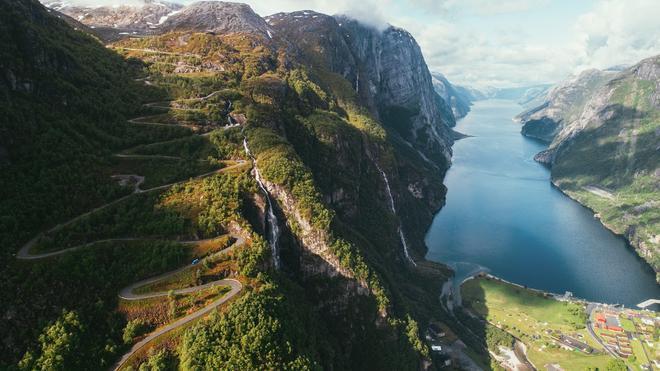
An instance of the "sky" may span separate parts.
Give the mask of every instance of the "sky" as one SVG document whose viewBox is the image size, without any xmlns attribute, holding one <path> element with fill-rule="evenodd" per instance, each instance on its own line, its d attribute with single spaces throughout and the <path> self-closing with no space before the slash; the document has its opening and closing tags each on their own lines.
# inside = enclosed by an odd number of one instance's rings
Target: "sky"
<svg viewBox="0 0 660 371">
<path fill-rule="evenodd" d="M 631 65 L 646 57 L 660 54 L 660 0 L 244 0 L 259 14 L 263 16 L 282 11 L 313 10 L 328 14 L 346 14 L 380 28 L 390 24 L 404 28 L 412 34 L 420 45 L 430 70 L 443 73 L 453 83 L 480 88 L 524 86 L 542 83 L 555 83 L 588 68 L 606 68 L 618 65 Z M 68 0 L 73 3 L 129 3 L 140 0 Z M 191 0 L 180 0 L 182 4 Z"/>
</svg>

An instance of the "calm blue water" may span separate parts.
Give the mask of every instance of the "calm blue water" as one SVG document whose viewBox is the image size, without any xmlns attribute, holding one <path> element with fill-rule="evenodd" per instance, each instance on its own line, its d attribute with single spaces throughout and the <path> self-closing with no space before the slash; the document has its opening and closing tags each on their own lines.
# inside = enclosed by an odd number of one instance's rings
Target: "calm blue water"
<svg viewBox="0 0 660 371">
<path fill-rule="evenodd" d="M 481 267 L 502 278 L 532 287 L 558 293 L 570 291 L 576 296 L 598 302 L 619 303 L 632 306 L 651 297 L 660 298 L 660 286 L 656 285 L 654 273 L 626 246 L 625 242 L 608 231 L 593 217 L 592 213 L 551 186 L 547 169 L 533 161 L 534 154 L 544 149 L 544 145 L 520 135 L 520 126 L 510 119 L 523 109 L 512 101 L 490 100 L 476 103 L 468 116 L 458 123 L 457 131 L 474 136 L 455 143 L 453 165 L 444 181 L 448 189 L 446 206 L 436 216 L 426 238 L 429 250 L 427 259 L 448 263 L 457 269 L 457 279 Z"/>
</svg>

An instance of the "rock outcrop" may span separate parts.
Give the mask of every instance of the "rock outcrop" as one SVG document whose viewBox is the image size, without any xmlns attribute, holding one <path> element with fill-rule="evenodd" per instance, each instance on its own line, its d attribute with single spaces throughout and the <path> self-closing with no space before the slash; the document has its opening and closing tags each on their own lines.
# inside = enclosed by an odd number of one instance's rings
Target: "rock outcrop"
<svg viewBox="0 0 660 371">
<path fill-rule="evenodd" d="M 433 85 L 435 90 L 446 103 L 448 103 L 452 110 L 454 117 L 458 119 L 466 116 L 469 111 L 473 100 L 476 100 L 472 93 L 468 89 L 455 86 L 449 82 L 443 74 L 439 73 L 432 73 Z"/>
<path fill-rule="evenodd" d="M 362 84 L 361 89 L 367 89 L 372 93 L 382 121 L 387 125 L 403 126 L 402 136 L 424 152 L 427 156 L 437 161 L 442 160 L 450 163 L 452 138 L 450 127 L 455 126 L 455 119 L 449 106 L 434 90 L 431 76 L 420 49 L 411 34 L 402 29 L 391 26 L 382 31 L 377 30 L 346 17 L 337 17 L 340 26 L 346 33 L 346 40 L 362 68 L 360 76 L 355 85 Z"/>
<path fill-rule="evenodd" d="M 213 1 L 200 1 L 194 3 L 167 17 L 158 28 L 158 32 L 162 33 L 174 31 L 191 31 L 221 33 L 221 34 L 240 32 L 260 35 L 264 37 L 270 37 L 270 32 L 267 23 L 246 4 L 229 2 Z"/>
<path fill-rule="evenodd" d="M 266 18 L 276 34 L 290 40 L 310 62 L 319 63 L 347 79 L 375 116 L 388 126 L 400 133 L 402 137 L 429 157 L 445 166 L 450 162 L 452 138 L 450 127 L 455 125 L 455 119 L 450 107 L 434 90 L 431 76 L 420 49 L 414 39 L 407 31 L 391 26 L 383 30 L 378 30 L 345 16 L 333 17 L 310 11 L 279 13 Z"/>
<path fill-rule="evenodd" d="M 592 93 L 614 76 L 614 72 L 591 69 L 583 72 L 576 76 L 550 89 L 546 95 L 543 103 L 522 113 L 515 118 L 523 124 L 522 134 L 534 138 L 547 142 L 551 142 L 567 123 L 574 121 L 578 116 Z"/>
<path fill-rule="evenodd" d="M 97 7 L 81 6 L 72 5 L 65 1 L 55 0 L 42 1 L 45 6 L 65 14 L 82 23 L 95 28 L 105 28 L 114 29 L 120 32 L 142 34 L 156 28 L 160 25 L 171 15 L 183 8 L 179 3 L 172 2 L 149 0 L 144 0 L 143 4 L 136 4 L 116 6 L 101 6 Z"/>
</svg>

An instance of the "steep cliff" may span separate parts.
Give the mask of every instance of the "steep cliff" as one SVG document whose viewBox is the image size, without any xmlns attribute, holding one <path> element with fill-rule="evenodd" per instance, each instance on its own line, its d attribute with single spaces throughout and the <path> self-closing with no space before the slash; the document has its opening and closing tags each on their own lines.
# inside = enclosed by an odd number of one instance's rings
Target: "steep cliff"
<svg viewBox="0 0 660 371">
<path fill-rule="evenodd" d="M 450 163 L 452 137 L 450 127 L 455 125 L 455 119 L 448 104 L 435 93 L 431 77 L 419 47 L 412 36 L 404 30 L 391 26 L 383 30 L 378 30 L 344 16 L 331 17 L 310 11 L 289 13 L 280 13 L 265 18 L 278 34 L 294 42 L 308 63 L 322 65 L 348 80 L 363 104 L 369 108 L 374 117 L 396 132 L 405 140 L 430 158 L 446 167 Z"/>
<path fill-rule="evenodd" d="M 387 174 L 399 213 L 415 257 L 425 252 L 423 237 L 433 215 L 444 202 L 444 189 L 441 185 L 441 177 L 449 166 L 446 154 L 451 143 L 450 130 L 446 124 L 455 122 L 452 113 L 434 91 L 429 83 L 430 77 L 417 46 L 407 33 L 391 27 L 382 31 L 375 30 L 344 17 L 332 17 L 310 11 L 279 13 L 266 18 L 274 31 L 275 39 L 282 38 L 292 41 L 292 54 L 318 78 L 318 83 L 340 99 L 340 112 L 348 112 L 348 123 L 359 129 L 349 138 L 337 137 L 335 151 L 339 157 L 329 161 L 347 176 L 337 177 L 336 172 L 319 169 L 324 175 L 322 184 L 328 184 L 326 196 L 348 224 L 361 226 L 366 234 L 374 224 L 374 216 L 355 206 L 361 202 L 379 202 L 371 199 L 374 195 L 365 195 L 363 190 L 377 188 L 382 194 L 380 202 L 387 201 L 387 190 L 383 181 L 374 183 L 373 177 L 380 175 L 379 165 Z M 411 81 L 415 81 L 423 89 L 413 89 Z M 414 115 L 406 107 L 418 109 L 418 113 Z M 345 156 L 346 148 L 352 148 L 350 156 Z M 416 137 L 414 133 L 426 133 Z M 308 166 L 315 167 L 311 160 Z M 360 106 L 368 108 L 366 113 Z"/>
<path fill-rule="evenodd" d="M 634 66 L 617 73 L 590 71 L 580 75 L 579 84 L 563 84 L 553 91 L 561 105 L 555 104 L 538 112 L 548 112 L 548 116 L 562 120 L 548 149 L 536 156 L 537 160 L 552 166 L 552 182 L 572 197 L 595 211 L 603 223 L 614 232 L 625 236 L 638 253 L 658 271 L 660 267 L 660 216 L 657 196 L 660 189 L 660 150 L 658 146 L 660 135 L 660 57 L 656 56 L 642 61 Z M 560 94 L 563 90 L 574 94 Z M 575 96 L 575 102 L 567 98 Z"/>
<path fill-rule="evenodd" d="M 247 33 L 260 35 L 264 37 L 269 37 L 268 24 L 259 16 L 246 4 L 215 1 L 200 1 L 191 4 L 161 20 L 157 29 L 158 33 L 165 33 L 179 30 L 205 32 L 228 33 Z"/>
<path fill-rule="evenodd" d="M 549 90 L 544 99 L 543 103 L 520 114 L 515 118 L 523 124 L 522 134 L 531 137 L 550 143 L 566 124 L 573 122 L 581 113 L 584 106 L 591 95 L 610 79 L 614 76 L 613 72 L 592 69 L 583 72 L 576 76 L 561 83 Z"/>
<path fill-rule="evenodd" d="M 455 119 L 447 102 L 443 101 L 434 90 L 431 76 L 420 49 L 413 37 L 405 30 L 391 26 L 382 31 L 377 30 L 346 17 L 338 17 L 337 20 L 346 35 L 346 40 L 362 68 L 360 75 L 355 81 L 361 92 L 365 90 L 372 93 L 382 121 L 396 130 L 406 140 L 424 152 L 427 156 L 437 161 L 445 160 L 446 164 L 450 163 L 452 137 L 450 127 L 455 126 Z"/>
<path fill-rule="evenodd" d="M 472 93 L 468 89 L 455 86 L 449 82 L 445 76 L 440 73 L 432 73 L 433 85 L 435 90 L 440 96 L 451 108 L 455 118 L 461 118 L 467 115 L 470 110 L 470 106 L 474 100 L 476 100 Z"/>
<path fill-rule="evenodd" d="M 53 263 L 57 270 L 39 264 L 32 270 L 14 262 L 12 298 L 23 292 L 27 301 L 54 281 L 60 297 L 50 303 L 42 319 L 37 305 L 29 306 L 18 316 L 15 306 L 4 312 L 8 329 L 25 322 L 53 323 L 72 319 L 65 310 L 78 312 L 82 326 L 75 330 L 86 340 L 58 354 L 77 369 L 97 369 L 123 354 L 122 331 L 129 331 L 134 310 L 117 303 L 117 287 L 190 260 L 191 255 L 218 247 L 188 243 L 188 239 L 234 230 L 226 225 L 240 225 L 245 243 L 216 262 L 197 265 L 199 272 L 211 268 L 213 277 L 230 275 L 244 284 L 245 297 L 227 304 L 231 307 L 186 330 L 183 339 L 174 338 L 165 350 L 174 364 L 237 368 L 417 369 L 428 362 L 429 350 L 420 339 L 420 326 L 442 313 L 436 293 L 450 273 L 444 266 L 424 261 L 423 234 L 445 197 L 441 179 L 450 162 L 452 110 L 433 90 L 432 80 L 417 44 L 407 32 L 392 26 L 381 32 L 344 17 L 335 18 L 309 11 L 276 15 L 263 20 L 246 5 L 203 1 L 178 10 L 137 38 L 125 37 L 106 48 L 87 39 L 99 53 L 107 53 L 123 74 L 118 86 L 137 95 L 126 107 L 138 108 L 141 100 L 152 102 L 141 108 L 143 117 L 124 122 L 118 113 L 113 135 L 78 122 L 68 133 L 79 139 L 101 138 L 90 161 L 99 166 L 88 169 L 115 193 L 103 194 L 108 204 L 89 213 L 92 217 L 65 223 L 66 217 L 102 204 L 101 200 L 78 205 L 53 217 L 47 225 L 59 223 L 64 231 L 43 243 L 56 246 L 82 237 L 93 241 L 92 231 L 117 232 L 119 241 L 105 241 L 114 248 L 82 249 Z M 3 361 L 28 365 L 39 364 L 48 354 L 48 345 L 37 341 L 39 329 L 11 339 L 11 351 L 4 352 Z M 160 186 L 132 195 L 109 176 L 142 177 Z M 194 178 L 170 165 L 172 160 L 190 170 L 200 163 L 231 167 Z M 143 319 L 156 328 L 176 315 L 148 314 Z M 87 91 L 72 90 L 72 96 L 51 94 L 51 98 L 78 102 Z M 27 202 L 15 186 L 11 191 L 15 209 L 23 209 Z M 148 237 L 134 253 L 128 250 L 135 234 Z M 114 88 L 113 74 L 88 82 Z M 9 246 L 7 254 L 42 225 L 36 225 Z M 114 206 L 119 192 L 134 207 Z M 250 345 L 229 348 L 237 336 Z M 30 207 L 25 218 L 31 221 L 41 216 Z M 13 89 L 23 89 L 22 80 L 8 79 Z M 95 300 L 72 300 L 79 291 Z M 75 179 L 62 178 L 63 190 L 75 183 Z M 49 190 L 36 187 L 34 194 L 45 197 Z M 119 105 L 123 94 L 105 98 Z M 108 267 L 94 277 L 92 267 Z M 121 262 L 121 268 L 107 265 L 106 261 Z M 57 82 L 65 69 L 51 74 Z M 63 273 L 76 272 L 74 283 Z M 104 55 L 95 55 L 94 61 L 106 61 Z M 148 356 L 134 360 L 136 368 Z M 7 146 L 11 162 L 14 147 Z M 267 238 L 277 229 L 279 238 Z"/>
</svg>

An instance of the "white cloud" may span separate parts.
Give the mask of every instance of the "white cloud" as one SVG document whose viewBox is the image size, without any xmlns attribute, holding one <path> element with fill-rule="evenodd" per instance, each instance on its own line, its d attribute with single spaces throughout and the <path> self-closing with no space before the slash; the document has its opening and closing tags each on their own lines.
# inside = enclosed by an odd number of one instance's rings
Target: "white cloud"
<svg viewBox="0 0 660 371">
<path fill-rule="evenodd" d="M 453 81 L 463 84 L 482 87 L 490 85 L 499 86 L 515 86 L 558 81 L 588 68 L 605 68 L 622 64 L 631 65 L 648 56 L 660 54 L 660 0 L 609 0 L 598 2 L 593 9 L 575 18 L 565 40 L 551 37 L 553 30 L 548 30 L 549 36 L 545 41 L 525 34 L 525 30 L 518 30 L 513 27 L 507 29 L 489 30 L 467 28 L 456 23 L 440 20 L 427 25 L 408 21 L 405 26 L 409 28 L 421 46 L 430 69 L 442 72 Z M 482 0 L 466 0 L 456 3 L 477 3 Z M 511 1 L 509 9 L 513 11 L 515 3 Z M 525 2 L 520 1 L 521 9 Z M 449 0 L 445 4 L 455 2 Z"/>
<path fill-rule="evenodd" d="M 579 54 L 575 64 L 575 69 L 579 70 L 587 68 L 606 68 L 613 65 L 622 64 L 632 64 L 644 58 L 660 53 L 660 2 L 656 0 L 641 0 L 635 1 L 611 0 L 599 3 L 593 10 L 581 16 L 575 26 L 576 38 L 574 47 Z"/>
<path fill-rule="evenodd" d="M 501 0 L 499 1 L 485 0 L 409 0 L 410 5 L 436 14 L 449 13 L 475 14 L 484 15 L 495 15 L 500 14 L 515 13 L 524 11 L 548 2 L 548 0 Z"/>
</svg>

